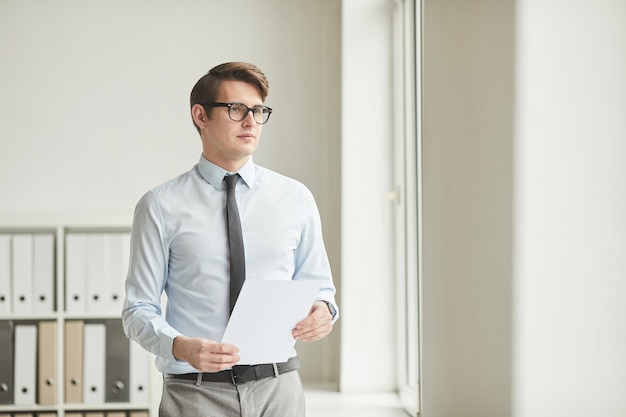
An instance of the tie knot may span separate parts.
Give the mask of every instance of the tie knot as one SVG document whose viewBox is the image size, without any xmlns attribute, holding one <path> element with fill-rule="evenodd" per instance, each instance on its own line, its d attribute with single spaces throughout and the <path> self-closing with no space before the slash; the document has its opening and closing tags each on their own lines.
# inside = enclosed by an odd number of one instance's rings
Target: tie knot
<svg viewBox="0 0 626 417">
<path fill-rule="evenodd" d="M 237 183 L 240 176 L 236 173 L 237 174 L 228 175 L 224 177 L 224 181 L 226 182 L 227 188 L 231 189 L 235 188 Z"/>
</svg>

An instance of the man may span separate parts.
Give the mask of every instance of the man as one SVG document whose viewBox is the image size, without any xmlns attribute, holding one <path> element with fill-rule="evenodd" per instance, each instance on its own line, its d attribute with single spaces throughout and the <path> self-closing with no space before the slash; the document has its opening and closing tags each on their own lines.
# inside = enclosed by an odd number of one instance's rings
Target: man
<svg viewBox="0 0 626 417">
<path fill-rule="evenodd" d="M 268 93 L 268 83 L 264 74 L 254 65 L 240 62 L 217 65 L 198 81 L 190 93 L 191 115 L 202 142 L 202 154 L 198 163 L 188 172 L 146 193 L 137 204 L 132 229 L 132 249 L 122 318 L 126 335 L 156 356 L 156 365 L 164 376 L 164 387 L 159 412 L 161 417 L 198 416 L 234 416 L 303 417 L 305 413 L 302 385 L 297 371 L 298 361 L 295 356 L 283 364 L 262 364 L 252 368 L 238 364 L 238 347 L 220 342 L 230 315 L 229 288 L 231 268 L 226 208 L 227 192 L 224 178 L 238 173 L 234 191 L 242 229 L 246 279 L 316 280 L 322 282 L 318 296 L 307 317 L 298 323 L 292 333 L 294 339 L 308 342 L 320 340 L 329 334 L 338 315 L 334 298 L 335 290 L 323 241 L 318 210 L 310 191 L 301 183 L 254 164 L 252 157 L 272 110 L 263 104 Z M 168 295 L 165 319 L 161 315 L 161 298 L 163 290 Z"/>
</svg>

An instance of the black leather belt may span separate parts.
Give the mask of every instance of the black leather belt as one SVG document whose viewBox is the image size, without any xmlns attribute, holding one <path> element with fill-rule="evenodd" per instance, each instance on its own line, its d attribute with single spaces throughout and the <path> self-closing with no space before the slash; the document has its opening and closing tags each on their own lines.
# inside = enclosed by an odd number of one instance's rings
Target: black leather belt
<svg viewBox="0 0 626 417">
<path fill-rule="evenodd" d="M 247 365 L 236 365 L 231 369 L 213 373 L 198 373 L 176 374 L 167 374 L 167 378 L 179 379 L 208 382 L 228 382 L 236 385 L 255 380 L 277 376 L 284 373 L 295 370 L 299 368 L 300 362 L 297 357 L 292 357 L 287 362 L 271 364 Z"/>
</svg>

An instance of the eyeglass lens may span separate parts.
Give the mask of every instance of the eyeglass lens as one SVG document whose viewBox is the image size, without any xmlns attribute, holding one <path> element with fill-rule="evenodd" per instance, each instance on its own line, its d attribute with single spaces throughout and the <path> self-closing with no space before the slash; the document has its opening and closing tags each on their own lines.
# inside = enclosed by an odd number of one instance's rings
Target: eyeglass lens
<svg viewBox="0 0 626 417">
<path fill-rule="evenodd" d="M 257 123 L 262 124 L 266 123 L 270 115 L 270 111 L 269 107 L 263 106 L 257 106 L 250 108 L 242 104 L 238 103 L 234 103 L 229 106 L 229 117 L 234 121 L 241 121 L 247 116 L 249 111 L 252 112 L 254 118 Z"/>
</svg>

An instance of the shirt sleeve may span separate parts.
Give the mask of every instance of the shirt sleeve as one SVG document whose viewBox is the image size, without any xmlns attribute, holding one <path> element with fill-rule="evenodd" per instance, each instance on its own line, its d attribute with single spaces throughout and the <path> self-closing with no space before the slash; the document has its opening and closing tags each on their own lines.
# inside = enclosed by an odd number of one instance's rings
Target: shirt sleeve
<svg viewBox="0 0 626 417">
<path fill-rule="evenodd" d="M 333 322 L 339 318 L 339 309 L 335 300 L 336 290 L 333 281 L 332 274 L 323 238 L 320 215 L 315 201 L 313 196 L 309 190 L 305 188 L 303 195 L 303 205 L 302 210 L 305 214 L 305 218 L 302 229 L 300 241 L 296 249 L 295 260 L 294 280 L 320 280 L 322 284 L 317 300 L 325 301 L 331 305 L 336 313 L 333 316 Z"/>
<path fill-rule="evenodd" d="M 169 254 L 168 244 L 165 239 L 163 224 L 158 205 L 152 193 L 148 193 L 137 203 L 131 233 L 131 253 L 128 273 L 125 285 L 126 289 L 126 296 L 122 313 L 122 323 L 127 336 L 155 355 L 168 359 L 175 360 L 172 351 L 173 339 L 181 334 L 170 326 L 162 316 L 161 299 L 167 276 L 167 270 Z"/>
</svg>

